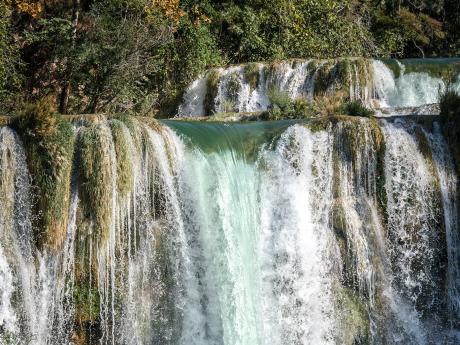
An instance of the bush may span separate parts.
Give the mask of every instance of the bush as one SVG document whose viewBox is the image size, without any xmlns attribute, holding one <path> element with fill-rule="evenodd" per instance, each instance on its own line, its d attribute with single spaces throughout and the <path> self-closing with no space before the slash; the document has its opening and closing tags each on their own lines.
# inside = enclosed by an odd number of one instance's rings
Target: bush
<svg viewBox="0 0 460 345">
<path fill-rule="evenodd" d="M 314 109 L 312 105 L 303 98 L 299 98 L 295 100 L 291 100 L 287 94 L 279 91 L 273 93 L 269 91 L 269 98 L 272 103 L 269 109 L 261 114 L 261 119 L 266 120 L 298 119 L 308 118 L 314 116 Z"/>
<path fill-rule="evenodd" d="M 276 88 L 272 87 L 267 91 L 267 95 L 269 100 L 271 104 L 271 108 L 278 107 L 281 111 L 285 110 L 291 105 L 292 101 L 287 92 L 282 91 Z"/>
<path fill-rule="evenodd" d="M 374 110 L 370 109 L 365 106 L 359 101 L 348 101 L 343 104 L 340 109 L 343 114 L 346 115 L 354 116 L 367 117 L 374 115 Z"/>
</svg>

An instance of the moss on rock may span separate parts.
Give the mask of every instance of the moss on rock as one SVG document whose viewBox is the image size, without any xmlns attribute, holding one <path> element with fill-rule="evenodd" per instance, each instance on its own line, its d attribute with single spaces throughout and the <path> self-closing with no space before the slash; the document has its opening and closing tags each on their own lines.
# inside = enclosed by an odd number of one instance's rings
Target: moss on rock
<svg viewBox="0 0 460 345">
<path fill-rule="evenodd" d="M 34 209 L 36 215 L 34 225 L 35 240 L 39 248 L 48 247 L 57 250 L 62 246 L 66 234 L 69 202 L 70 198 L 70 181 L 73 159 L 75 134 L 70 123 L 56 113 L 50 100 L 46 99 L 35 104 L 27 106 L 19 116 L 14 119 L 12 125 L 16 130 L 23 141 L 27 156 L 27 162 L 37 196 Z"/>
<path fill-rule="evenodd" d="M 0 195 L 0 227 L 2 230 L 2 235 L 10 233 L 12 222 L 14 215 L 14 193 L 16 174 L 15 159 L 14 154 L 14 149 L 8 144 L 9 138 L 5 137 L 2 137 L 2 143 L 0 143 Z"/>
<path fill-rule="evenodd" d="M 79 194 L 82 213 L 82 221 L 92 229 L 91 231 L 86 225 L 86 230 L 98 236 L 98 240 L 105 242 L 108 236 L 109 229 L 111 222 L 111 213 L 113 192 L 113 174 L 112 165 L 116 163 L 112 161 L 113 158 L 110 151 L 112 148 L 112 136 L 109 129 L 99 125 L 93 125 L 82 129 L 78 139 L 79 155 Z"/>
<path fill-rule="evenodd" d="M 334 72 L 335 62 L 334 60 L 326 60 L 321 62 L 316 70 L 314 93 L 315 96 L 322 96 L 327 94 L 333 84 L 335 80 L 335 76 Z"/>
<path fill-rule="evenodd" d="M 130 144 L 127 137 L 129 135 L 129 131 L 121 121 L 115 120 L 111 120 L 110 123 L 116 155 L 117 165 L 117 181 L 118 191 L 122 197 L 126 196 L 132 191 L 134 178 L 133 173 L 132 153 L 130 151 Z"/>
<path fill-rule="evenodd" d="M 245 81 L 249 84 L 251 91 L 257 89 L 257 88 L 259 84 L 259 65 L 256 63 L 248 63 L 244 68 L 244 73 Z"/>
<path fill-rule="evenodd" d="M 367 309 L 365 301 L 358 296 L 351 290 L 337 283 L 334 285 L 335 297 L 335 303 L 336 307 L 339 311 L 340 317 L 339 323 L 342 331 L 340 335 L 339 343 L 346 345 L 362 345 L 369 344 L 371 340 L 370 323 Z"/>
<path fill-rule="evenodd" d="M 210 115 L 214 112 L 215 108 L 215 98 L 217 97 L 220 79 L 220 75 L 219 70 L 215 69 L 209 71 L 206 77 L 206 93 L 205 97 L 204 104 L 205 115 Z"/>
</svg>

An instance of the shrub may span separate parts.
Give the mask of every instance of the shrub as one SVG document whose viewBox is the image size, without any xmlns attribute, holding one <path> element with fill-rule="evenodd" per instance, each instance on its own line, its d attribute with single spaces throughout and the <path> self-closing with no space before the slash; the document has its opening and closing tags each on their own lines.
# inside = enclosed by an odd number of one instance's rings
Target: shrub
<svg viewBox="0 0 460 345">
<path fill-rule="evenodd" d="M 277 101 L 271 105 L 269 109 L 261 114 L 261 119 L 266 120 L 296 119 L 300 119 L 307 118 L 314 116 L 314 107 L 306 99 L 300 98 L 293 100 L 289 99 L 287 100 L 281 96 Z"/>
<path fill-rule="evenodd" d="M 340 109 L 343 114 L 353 116 L 369 117 L 375 114 L 373 110 L 368 108 L 359 101 L 348 101 L 343 104 Z"/>
<path fill-rule="evenodd" d="M 267 91 L 267 95 L 272 107 L 277 107 L 281 109 L 281 110 L 285 110 L 291 105 L 292 101 L 287 92 L 282 91 L 277 88 L 273 87 L 272 87 Z"/>
</svg>

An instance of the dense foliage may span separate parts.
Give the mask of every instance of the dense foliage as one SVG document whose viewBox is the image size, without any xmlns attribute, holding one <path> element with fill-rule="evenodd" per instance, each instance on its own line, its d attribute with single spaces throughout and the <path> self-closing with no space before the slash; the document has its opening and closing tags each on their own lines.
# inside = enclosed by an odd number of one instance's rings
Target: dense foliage
<svg viewBox="0 0 460 345">
<path fill-rule="evenodd" d="M 4 113 L 8 113 L 22 102 L 36 100 L 50 94 L 54 96 L 61 113 L 110 112 L 131 111 L 144 114 L 166 113 L 172 111 L 187 84 L 206 68 L 222 64 L 299 57 L 376 56 L 418 57 L 459 55 L 460 50 L 460 3 L 456 0 L 237 0 L 229 1 L 191 0 L 1 0 L 0 7 L 0 99 Z"/>
</svg>

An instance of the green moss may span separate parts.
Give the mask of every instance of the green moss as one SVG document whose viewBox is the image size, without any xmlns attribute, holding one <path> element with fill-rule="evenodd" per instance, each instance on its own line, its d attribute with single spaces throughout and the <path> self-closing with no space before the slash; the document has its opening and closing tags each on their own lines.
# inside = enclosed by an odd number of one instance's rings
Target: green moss
<svg viewBox="0 0 460 345">
<path fill-rule="evenodd" d="M 359 87 L 364 88 L 372 79 L 372 75 L 371 60 L 362 58 L 356 58 L 352 59 L 346 58 L 341 59 L 324 61 L 317 67 L 314 92 L 315 96 L 322 96 L 333 93 L 342 95 L 342 98 L 348 99 L 350 87 L 352 85 L 359 85 Z"/>
<path fill-rule="evenodd" d="M 241 87 L 238 73 L 233 71 L 232 75 L 231 73 L 227 82 L 227 91 L 231 100 L 234 102 L 236 102 L 238 98 L 238 96 L 240 92 L 240 87 Z"/>
<path fill-rule="evenodd" d="M 121 122 L 129 129 L 130 133 L 135 133 L 136 131 L 136 123 L 137 121 L 134 116 L 131 116 L 124 113 L 119 113 L 121 114 L 117 114 L 111 117 L 112 118 Z"/>
<path fill-rule="evenodd" d="M 387 195 L 385 186 L 386 182 L 385 167 L 385 159 L 386 145 L 384 135 L 379 123 L 377 119 L 372 118 L 368 121 L 371 128 L 371 134 L 373 139 L 376 155 L 377 164 L 376 169 L 376 186 L 377 200 L 380 212 L 385 223 L 386 223 L 388 219 L 387 206 Z"/>
<path fill-rule="evenodd" d="M 96 286 L 91 286 L 87 283 L 80 283 L 81 284 L 76 284 L 73 289 L 73 295 L 75 310 L 75 314 L 78 322 L 83 323 L 87 322 L 94 323 L 98 317 L 100 312 L 100 296 Z"/>
<path fill-rule="evenodd" d="M 96 259 L 92 262 L 89 261 L 90 255 L 88 251 L 89 241 L 84 240 L 76 243 L 76 250 L 78 259 L 75 263 L 75 283 L 72 290 L 72 301 L 74 309 L 74 332 L 72 336 L 72 341 L 77 345 L 82 344 L 96 344 L 99 338 L 101 330 L 100 319 L 101 304 L 96 277 L 97 277 Z M 92 275 L 89 274 L 92 270 Z"/>
<path fill-rule="evenodd" d="M 306 124 L 306 127 L 310 129 L 313 132 L 317 132 L 322 131 L 327 129 L 327 125 L 330 123 L 325 119 L 327 119 L 326 117 L 322 117 L 320 118 L 315 118 L 310 121 Z"/>
<path fill-rule="evenodd" d="M 113 194 L 112 183 L 113 179 L 111 155 L 109 151 L 112 139 L 109 131 L 104 131 L 101 126 L 93 125 L 82 129 L 78 139 L 79 155 L 79 194 L 82 213 L 83 223 L 89 223 L 89 228 L 85 226 L 85 229 L 95 233 L 99 241 L 105 241 L 108 237 L 112 208 L 112 198 Z"/>
<path fill-rule="evenodd" d="M 256 63 L 248 63 L 244 68 L 244 74 L 246 82 L 248 83 L 251 89 L 251 91 L 257 89 L 257 88 L 259 84 L 259 65 Z"/>
<path fill-rule="evenodd" d="M 335 78 L 334 69 L 336 63 L 332 60 L 326 60 L 320 64 L 316 71 L 315 86 L 314 91 L 314 95 L 317 96 L 325 95 L 334 82 Z"/>
<path fill-rule="evenodd" d="M 124 130 L 128 131 L 122 122 L 117 120 L 110 120 L 110 126 L 112 133 L 116 155 L 117 163 L 117 184 L 119 193 L 123 196 L 127 196 L 131 191 L 133 187 L 133 178 L 132 154 L 129 150 L 129 143 L 127 139 L 127 134 Z"/>
<path fill-rule="evenodd" d="M 218 92 L 218 88 L 220 79 L 220 74 L 218 70 L 214 69 L 209 71 L 207 75 L 206 88 L 206 94 L 204 102 L 205 114 L 202 115 L 211 115 L 214 111 L 215 106 L 214 101 L 217 96 Z"/>
<path fill-rule="evenodd" d="M 359 58 L 352 61 L 355 67 L 356 75 L 353 72 L 353 76 L 355 83 L 357 83 L 362 87 L 368 84 L 370 82 L 369 81 L 373 80 L 373 76 L 372 73 L 373 69 L 371 65 L 372 61 L 372 60 L 369 59 Z"/>
<path fill-rule="evenodd" d="M 418 147 L 424 158 L 429 170 L 430 174 L 433 178 L 435 184 L 434 187 L 439 193 L 441 196 L 441 190 L 439 178 L 429 142 L 424 132 L 420 127 L 416 127 L 414 132 L 418 145 Z"/>
<path fill-rule="evenodd" d="M 347 116 L 341 115 L 332 115 L 330 116 L 323 116 L 310 119 L 310 121 L 306 124 L 308 128 L 314 132 L 320 131 L 332 128 L 333 127 L 338 123 L 344 121 L 359 121 L 359 119 L 354 117 Z"/>
<path fill-rule="evenodd" d="M 14 198 L 10 197 L 14 193 L 15 183 L 15 165 L 13 148 L 11 148 L 6 144 L 1 151 L 0 162 L 1 167 L 0 172 L 0 206 L 1 204 L 0 213 L 0 224 L 2 227 L 2 233 L 8 234 L 11 229 L 12 222 L 11 221 L 14 216 Z"/>
<path fill-rule="evenodd" d="M 370 325 L 367 309 L 365 302 L 351 290 L 337 283 L 334 285 L 335 295 L 335 304 L 341 315 L 339 322 L 341 324 L 340 328 L 342 331 L 340 343 L 346 345 L 369 344 L 371 340 Z"/>
<path fill-rule="evenodd" d="M 350 59 L 345 58 L 343 59 L 339 59 L 335 67 L 335 70 L 336 78 L 340 84 L 342 90 L 346 91 L 347 93 L 350 86 L 351 79 L 350 81 L 350 75 L 353 75 L 352 70 L 352 65 Z"/>
<path fill-rule="evenodd" d="M 57 250 L 63 244 L 67 226 L 68 211 L 70 196 L 70 184 L 74 147 L 74 134 L 71 124 L 56 113 L 47 99 L 38 103 L 27 106 L 19 116 L 14 119 L 12 124 L 22 139 L 27 155 L 27 161 L 33 184 L 36 189 L 37 197 L 34 207 L 36 216 L 34 220 L 34 230 L 36 242 L 39 248 L 46 246 Z"/>
<path fill-rule="evenodd" d="M 0 343 L 3 344 L 9 344 L 13 345 L 14 344 L 29 343 L 29 345 L 33 341 L 30 336 L 26 336 L 21 334 L 19 337 L 18 334 L 12 333 L 4 329 L 2 329 L 2 333 L 0 335 Z"/>
<path fill-rule="evenodd" d="M 340 255 L 343 261 L 344 271 L 344 277 L 346 281 L 350 271 L 351 257 L 348 253 L 347 230 L 347 226 L 345 212 L 342 205 L 340 198 L 335 198 L 332 207 L 331 215 L 332 217 L 332 227 L 334 231 L 335 237 L 340 251 Z M 336 187 L 336 183 L 338 178 L 337 174 L 334 173 L 334 187 Z M 334 169 L 338 168 L 338 167 L 335 161 L 333 165 Z M 345 282 L 346 285 L 352 286 L 352 284 Z M 334 160 L 338 159 L 334 156 Z"/>
<path fill-rule="evenodd" d="M 280 63 L 279 61 L 271 61 L 268 66 L 264 67 L 264 71 L 263 71 L 266 77 L 268 90 L 269 89 L 274 88 L 276 88 L 277 82 L 277 73 L 276 73 L 279 67 Z"/>
</svg>

